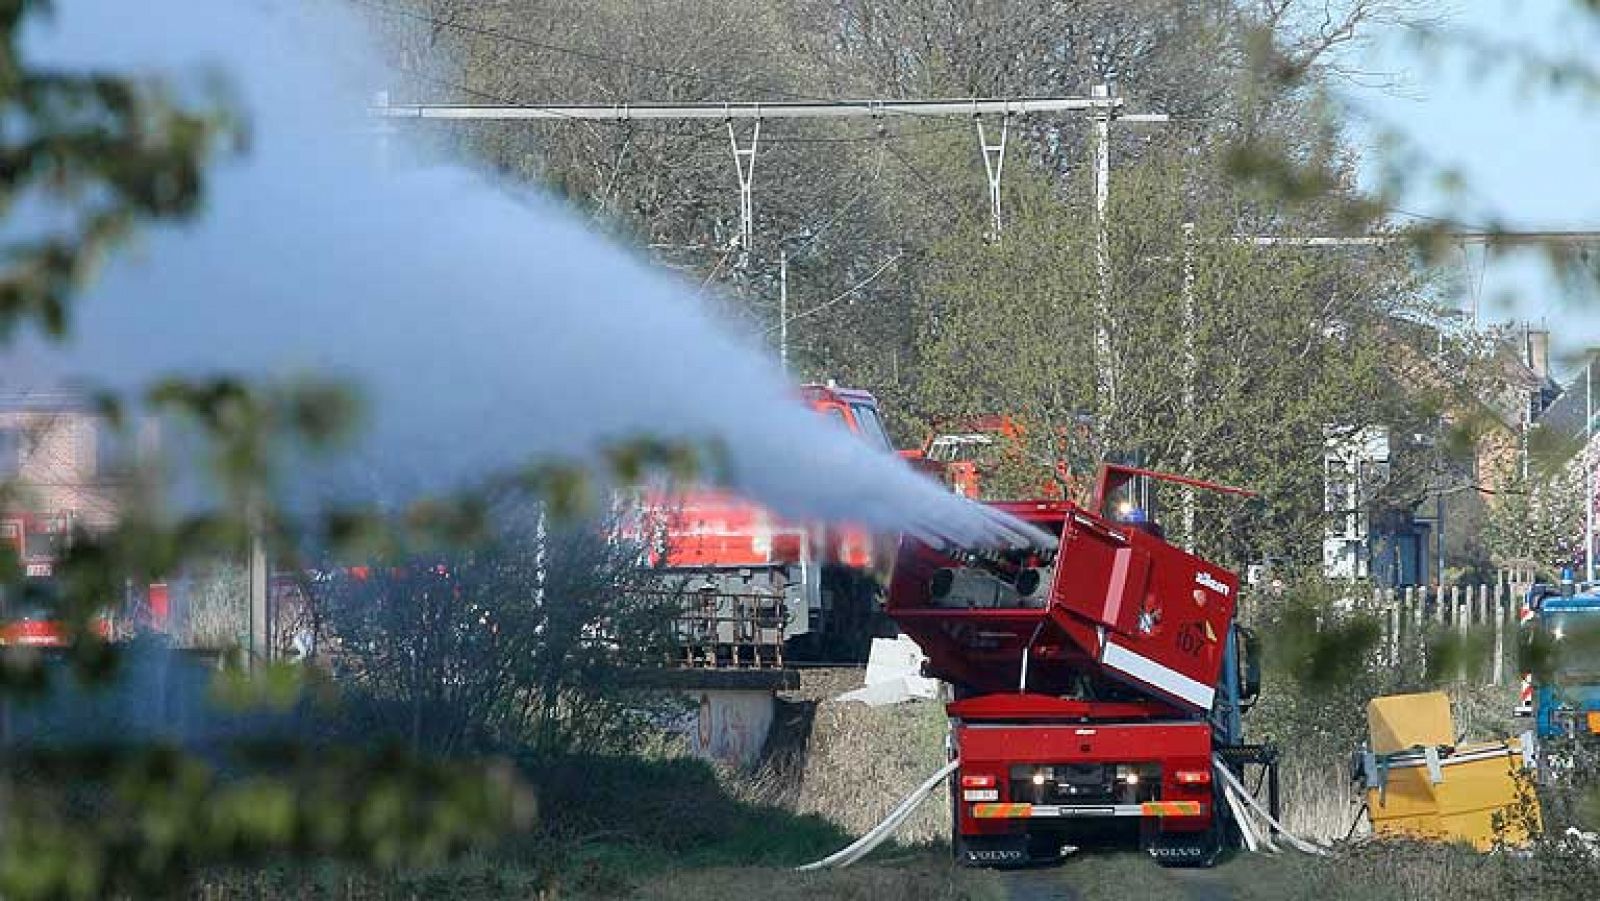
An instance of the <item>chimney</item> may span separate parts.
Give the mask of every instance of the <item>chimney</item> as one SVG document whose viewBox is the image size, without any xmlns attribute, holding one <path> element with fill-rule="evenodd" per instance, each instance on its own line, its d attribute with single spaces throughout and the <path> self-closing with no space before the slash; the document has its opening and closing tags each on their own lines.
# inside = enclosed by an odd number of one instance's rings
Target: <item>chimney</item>
<svg viewBox="0 0 1600 901">
<path fill-rule="evenodd" d="M 1549 347 L 1550 333 L 1546 328 L 1528 329 L 1526 333 L 1526 362 L 1530 370 L 1541 380 L 1546 380 L 1550 379 L 1549 368 Z"/>
</svg>

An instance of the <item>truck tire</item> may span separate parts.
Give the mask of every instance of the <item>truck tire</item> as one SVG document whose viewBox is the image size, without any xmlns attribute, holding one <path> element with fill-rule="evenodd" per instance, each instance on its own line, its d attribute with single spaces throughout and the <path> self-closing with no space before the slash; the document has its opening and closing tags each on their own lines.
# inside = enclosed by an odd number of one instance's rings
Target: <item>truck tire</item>
<svg viewBox="0 0 1600 901">
<path fill-rule="evenodd" d="M 826 568 L 822 576 L 821 590 L 825 597 L 825 609 L 829 612 L 823 624 L 823 635 L 818 638 L 821 658 L 831 662 L 863 663 L 867 661 L 880 614 L 879 587 L 871 577 L 842 567 L 835 566 Z"/>
<path fill-rule="evenodd" d="M 965 844 L 960 832 L 959 807 L 959 792 L 958 771 L 950 776 L 949 782 L 950 810 L 950 846 L 953 863 L 958 866 L 965 867 L 970 867 L 974 865 L 966 853 Z"/>
</svg>

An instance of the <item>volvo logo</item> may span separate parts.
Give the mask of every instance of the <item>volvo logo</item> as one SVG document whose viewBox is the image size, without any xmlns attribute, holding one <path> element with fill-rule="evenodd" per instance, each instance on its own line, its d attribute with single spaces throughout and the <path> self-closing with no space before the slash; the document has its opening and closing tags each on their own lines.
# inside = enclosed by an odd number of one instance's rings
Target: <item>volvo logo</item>
<svg viewBox="0 0 1600 901">
<path fill-rule="evenodd" d="M 1025 852 L 1018 849 L 967 849 L 968 858 L 976 862 L 985 862 L 989 863 L 1021 861 L 1025 858 Z"/>
</svg>

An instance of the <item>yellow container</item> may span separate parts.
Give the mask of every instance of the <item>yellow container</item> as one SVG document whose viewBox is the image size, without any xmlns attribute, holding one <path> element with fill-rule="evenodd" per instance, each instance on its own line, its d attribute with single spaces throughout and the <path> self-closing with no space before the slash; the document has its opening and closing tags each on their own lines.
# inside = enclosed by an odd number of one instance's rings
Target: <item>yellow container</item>
<svg viewBox="0 0 1600 901">
<path fill-rule="evenodd" d="M 1442 692 L 1422 693 L 1376 697 L 1368 703 L 1367 712 L 1372 751 L 1380 755 L 1406 751 L 1417 746 L 1453 745 L 1456 739 L 1448 696 Z"/>
<path fill-rule="evenodd" d="M 1366 805 L 1376 835 L 1469 843 L 1482 852 L 1498 844 L 1522 845 L 1540 828 L 1540 810 L 1529 773 L 1524 769 L 1520 742 L 1515 740 L 1462 746 L 1438 761 L 1437 777 L 1421 752 L 1390 762 L 1384 788 L 1367 790 Z"/>
</svg>

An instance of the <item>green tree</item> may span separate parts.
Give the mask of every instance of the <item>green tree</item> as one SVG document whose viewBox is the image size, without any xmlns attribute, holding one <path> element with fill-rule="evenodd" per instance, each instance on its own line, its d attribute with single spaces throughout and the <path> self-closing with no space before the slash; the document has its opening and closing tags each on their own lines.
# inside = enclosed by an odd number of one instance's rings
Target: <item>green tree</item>
<svg viewBox="0 0 1600 901">
<path fill-rule="evenodd" d="M 915 370 L 921 389 L 913 407 L 924 416 L 1006 414 L 1020 418 L 1039 445 L 1026 457 L 1040 464 L 1030 481 L 1048 477 L 1064 436 L 1089 416 L 1100 456 L 1136 455 L 1138 462 L 1250 487 L 1266 496 L 1266 505 L 1248 510 L 1231 500 L 1197 499 L 1196 544 L 1237 563 L 1269 555 L 1309 563 L 1319 558 L 1324 525 L 1322 457 L 1327 439 L 1375 425 L 1397 427 L 1425 418 L 1433 402 L 1424 385 L 1407 384 L 1395 363 L 1401 345 L 1414 340 L 1397 317 L 1429 312 L 1407 253 L 1259 247 L 1235 240 L 1241 201 L 1185 199 L 1185 184 L 1200 180 L 1176 165 L 1153 161 L 1125 170 L 1109 216 L 1110 294 L 1102 316 L 1094 218 L 1036 178 L 1011 195 L 1012 224 L 997 243 L 972 228 L 949 235 L 931 256 L 921 353 Z M 1100 328 L 1111 350 L 1109 379 L 1096 344 Z M 1115 400 L 1107 407 L 1102 383 L 1108 381 Z"/>
<path fill-rule="evenodd" d="M 498 503 L 487 538 L 466 550 L 377 561 L 359 577 L 341 574 L 312 588 L 345 684 L 351 686 L 351 720 L 357 733 L 402 736 L 416 750 L 437 753 L 509 749 L 543 754 L 586 751 L 618 752 L 633 749 L 673 701 L 643 694 L 629 676 L 659 667 L 669 653 L 678 597 L 652 589 L 641 551 L 615 518 L 559 523 L 525 498 Z"/>
</svg>

